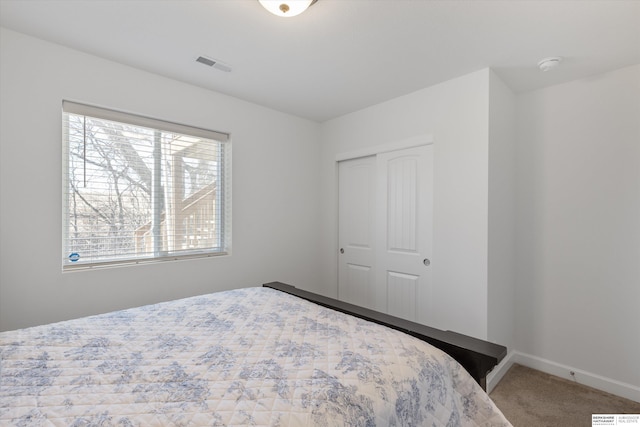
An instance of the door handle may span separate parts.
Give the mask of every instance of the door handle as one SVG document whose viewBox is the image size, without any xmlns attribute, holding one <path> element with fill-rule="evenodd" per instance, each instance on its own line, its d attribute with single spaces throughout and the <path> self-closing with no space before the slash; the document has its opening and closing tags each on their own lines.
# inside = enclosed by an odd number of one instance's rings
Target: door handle
<svg viewBox="0 0 640 427">
<path fill-rule="evenodd" d="M 340 248 L 340 253 L 343 254 L 344 254 L 344 248 Z"/>
<path fill-rule="evenodd" d="M 430 263 L 431 263 L 429 259 L 427 258 L 426 257 L 423 261 L 423 264 L 428 267 L 429 265 L 430 267 Z"/>
</svg>

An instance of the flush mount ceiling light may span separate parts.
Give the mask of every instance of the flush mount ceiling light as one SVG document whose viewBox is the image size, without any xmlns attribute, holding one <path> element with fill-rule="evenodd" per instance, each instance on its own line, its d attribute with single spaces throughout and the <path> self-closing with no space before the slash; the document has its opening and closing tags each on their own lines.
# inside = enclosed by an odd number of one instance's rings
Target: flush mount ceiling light
<svg viewBox="0 0 640 427">
<path fill-rule="evenodd" d="M 258 0 L 262 6 L 270 12 L 281 17 L 292 17 L 300 14 L 313 4 L 317 2 L 317 0 Z"/>
<path fill-rule="evenodd" d="M 563 57 L 547 57 L 549 58 L 545 58 L 538 62 L 538 67 L 544 72 L 554 69 L 558 67 L 562 61 Z"/>
</svg>

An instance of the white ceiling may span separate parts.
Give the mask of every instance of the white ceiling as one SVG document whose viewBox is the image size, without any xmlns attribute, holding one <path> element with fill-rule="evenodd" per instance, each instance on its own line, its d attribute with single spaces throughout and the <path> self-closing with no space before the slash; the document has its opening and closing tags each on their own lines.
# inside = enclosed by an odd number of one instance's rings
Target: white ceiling
<svg viewBox="0 0 640 427">
<path fill-rule="evenodd" d="M 320 122 L 490 66 L 516 92 L 527 91 L 640 63 L 640 1 L 590 0 L 493 0 L 442 1 L 424 0 L 320 0 L 303 14 L 293 18 L 279 18 L 265 11 L 256 0 L 0 0 L 0 25 L 102 57 Z M 537 69 L 537 61 L 548 56 L 564 56 L 561 68 L 544 73 Z M 231 65 L 233 72 L 227 73 L 194 62 L 201 54 Z"/>
</svg>

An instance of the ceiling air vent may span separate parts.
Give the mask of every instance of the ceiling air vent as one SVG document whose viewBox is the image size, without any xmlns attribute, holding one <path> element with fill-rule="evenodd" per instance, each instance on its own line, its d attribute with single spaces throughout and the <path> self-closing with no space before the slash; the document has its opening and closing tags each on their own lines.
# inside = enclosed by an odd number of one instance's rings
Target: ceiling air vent
<svg viewBox="0 0 640 427">
<path fill-rule="evenodd" d="M 196 62 L 212 67 L 221 71 L 228 72 L 232 71 L 230 66 L 219 61 L 214 59 L 203 56 L 199 56 L 196 60 Z"/>
</svg>

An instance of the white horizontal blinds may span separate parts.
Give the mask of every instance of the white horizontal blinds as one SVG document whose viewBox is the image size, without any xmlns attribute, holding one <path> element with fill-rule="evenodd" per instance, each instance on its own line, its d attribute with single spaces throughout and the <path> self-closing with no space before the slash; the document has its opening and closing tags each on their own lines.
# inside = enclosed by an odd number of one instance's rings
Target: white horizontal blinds
<svg viewBox="0 0 640 427">
<path fill-rule="evenodd" d="M 157 129 L 179 134 L 188 135 L 195 137 L 200 137 L 221 142 L 226 142 L 230 139 L 228 134 L 200 128 L 176 123 L 122 112 L 65 100 L 63 102 L 63 112 L 68 113 L 97 117 L 107 120 L 132 124 L 153 129 Z"/>
<path fill-rule="evenodd" d="M 227 253 L 230 239 L 229 204 L 230 198 L 230 148 L 225 134 L 74 103 L 63 102 L 63 123 L 65 147 L 63 266 L 67 268 L 84 267 L 105 264 Z"/>
</svg>

